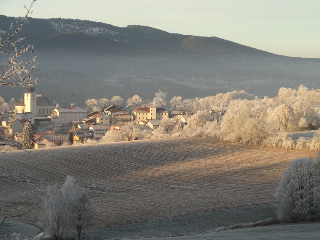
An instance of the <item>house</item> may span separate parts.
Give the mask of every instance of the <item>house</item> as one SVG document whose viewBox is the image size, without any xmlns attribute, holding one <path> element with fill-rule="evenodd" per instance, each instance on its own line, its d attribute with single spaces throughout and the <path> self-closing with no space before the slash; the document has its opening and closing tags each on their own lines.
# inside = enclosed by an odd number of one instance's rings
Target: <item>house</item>
<svg viewBox="0 0 320 240">
<path fill-rule="evenodd" d="M 151 107 L 136 107 L 133 111 L 134 116 L 135 114 L 135 122 L 136 124 L 140 124 L 141 121 L 146 120 L 161 120 L 164 118 L 168 118 L 168 112 L 165 108 Z"/>
<path fill-rule="evenodd" d="M 133 115 L 126 111 L 119 111 L 111 114 L 111 120 L 112 124 L 117 125 L 122 125 L 130 123 L 134 122 L 133 121 Z"/>
<path fill-rule="evenodd" d="M 82 130 L 80 130 L 76 132 L 73 137 L 73 143 L 77 143 L 79 142 L 83 143 L 88 141 L 89 138 L 90 140 L 93 136 L 93 134 L 89 132 Z"/>
<path fill-rule="evenodd" d="M 154 130 L 158 128 L 160 125 L 162 120 L 148 120 L 147 124 L 146 125 L 152 129 Z"/>
<path fill-rule="evenodd" d="M 32 84 L 28 84 L 26 88 L 26 92 L 24 94 L 20 99 L 15 106 L 15 113 L 17 114 L 22 113 L 20 114 L 29 113 L 35 117 L 46 117 L 50 116 L 52 112 L 55 108 L 56 104 L 47 97 L 45 96 L 34 93 L 35 88 Z"/>
<path fill-rule="evenodd" d="M 110 125 L 111 123 L 111 115 L 103 114 L 100 115 L 100 116 L 96 118 L 96 124 Z"/>
<path fill-rule="evenodd" d="M 75 122 L 79 121 L 80 123 L 83 119 L 87 118 L 87 112 L 81 108 L 77 106 L 76 107 L 72 106 L 69 108 L 55 108 L 51 116 L 52 120 L 55 124 L 63 124 Z"/>
<path fill-rule="evenodd" d="M 103 110 L 105 113 L 110 114 L 117 112 L 122 111 L 122 109 L 113 104 L 110 105 Z"/>
<path fill-rule="evenodd" d="M 14 139 L 17 143 L 18 142 L 22 143 L 23 141 L 23 136 L 22 132 L 18 132 L 16 133 L 15 134 Z"/>
<path fill-rule="evenodd" d="M 110 129 L 110 125 L 105 125 L 100 124 L 96 125 L 93 125 L 89 127 L 89 130 L 95 134 L 103 134 L 103 135 Z"/>
<path fill-rule="evenodd" d="M 15 133 L 22 132 L 23 130 L 23 126 L 24 126 L 23 122 L 16 118 L 15 118 L 10 121 L 5 121 L 7 120 L 2 121 L 2 123 L 5 128 L 5 133 L 7 136 L 14 137 L 15 135 Z"/>
<path fill-rule="evenodd" d="M 47 138 L 49 138 L 48 135 L 44 135 L 41 133 L 39 134 L 34 134 L 35 142 L 35 149 L 41 148 L 45 148 L 47 144 L 51 144 L 52 142 Z M 45 134 L 47 134 L 46 132 Z"/>
<path fill-rule="evenodd" d="M 87 124 L 77 124 L 76 126 L 78 129 L 89 130 L 89 125 Z"/>
<path fill-rule="evenodd" d="M 33 113 L 29 112 L 27 113 L 17 113 L 15 116 L 15 118 L 17 118 L 21 120 L 29 121 L 32 124 L 36 123 L 35 122 L 35 115 L 34 117 Z"/>
<path fill-rule="evenodd" d="M 42 142 L 36 142 L 35 145 L 35 149 L 45 148 L 46 147 L 46 143 Z"/>
<path fill-rule="evenodd" d="M 97 123 L 97 119 L 103 114 L 100 112 L 93 112 L 89 113 L 87 117 L 83 119 L 82 120 L 83 123 L 88 124 L 95 124 Z"/>
</svg>

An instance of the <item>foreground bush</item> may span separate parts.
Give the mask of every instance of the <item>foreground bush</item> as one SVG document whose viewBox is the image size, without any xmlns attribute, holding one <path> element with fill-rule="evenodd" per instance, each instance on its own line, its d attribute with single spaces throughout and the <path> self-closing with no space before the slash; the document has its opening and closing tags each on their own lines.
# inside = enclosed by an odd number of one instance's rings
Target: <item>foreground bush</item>
<svg viewBox="0 0 320 240">
<path fill-rule="evenodd" d="M 276 190 L 275 195 L 278 202 L 278 217 L 280 221 L 289 222 L 312 221 L 319 220 L 320 214 L 320 176 L 319 172 L 320 168 L 320 154 L 315 161 L 309 158 L 297 159 L 292 162 L 291 163 L 288 169 L 283 172 L 281 180 Z"/>
</svg>

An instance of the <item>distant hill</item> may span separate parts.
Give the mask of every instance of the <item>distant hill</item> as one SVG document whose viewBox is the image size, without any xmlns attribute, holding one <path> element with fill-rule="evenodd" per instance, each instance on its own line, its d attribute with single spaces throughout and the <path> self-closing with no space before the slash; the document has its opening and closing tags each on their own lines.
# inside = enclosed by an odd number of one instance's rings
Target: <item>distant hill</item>
<svg viewBox="0 0 320 240">
<path fill-rule="evenodd" d="M 151 99 L 158 90 L 166 91 L 169 99 L 175 95 L 180 95 L 185 98 L 201 97 L 238 89 L 243 89 L 260 96 L 276 94 L 279 87 L 297 87 L 301 84 L 319 89 L 320 63 L 319 59 L 313 59 L 291 58 L 274 54 L 215 37 L 203 37 L 175 34 L 149 27 L 132 25 L 123 28 L 103 23 L 89 21 L 68 19 L 38 19 L 30 18 L 22 30 L 21 36 L 25 37 L 24 44 L 33 44 L 37 58 L 37 69 L 34 75 L 40 78 L 37 90 L 63 105 L 68 105 L 71 101 L 82 105 L 87 98 L 110 98 L 114 95 L 118 94 L 126 98 L 136 94 L 140 95 L 145 99 Z M 0 96 L 7 98 L 13 95 L 18 98 L 23 89 L 10 89 L 3 87 L 0 90 Z M 12 22 L 16 23 L 17 19 L 0 15 L 0 30 L 7 30 Z"/>
</svg>

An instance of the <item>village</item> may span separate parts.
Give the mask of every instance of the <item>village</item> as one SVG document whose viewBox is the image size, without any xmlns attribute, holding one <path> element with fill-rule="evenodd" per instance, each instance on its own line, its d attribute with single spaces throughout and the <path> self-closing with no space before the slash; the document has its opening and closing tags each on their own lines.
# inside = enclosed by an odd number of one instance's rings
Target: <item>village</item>
<svg viewBox="0 0 320 240">
<path fill-rule="evenodd" d="M 24 94 L 11 111 L 5 111 L 0 114 L 1 122 L 0 133 L 8 140 L 15 143 L 17 147 L 22 147 L 24 124 L 28 121 L 31 123 L 34 134 L 35 142 L 34 146 L 36 149 L 41 148 L 60 146 L 66 146 L 72 144 L 76 144 L 99 143 L 103 137 L 108 132 L 122 132 L 122 126 L 129 124 L 134 124 L 143 126 L 152 131 L 160 127 L 162 119 L 177 119 L 181 125 L 186 125 L 189 118 L 195 113 L 190 111 L 176 110 L 169 111 L 162 107 L 151 106 L 147 104 L 143 104 L 125 109 L 118 105 L 110 104 L 102 107 L 100 111 L 93 111 L 91 112 L 73 104 L 69 107 L 61 107 L 56 103 L 45 96 L 35 93 L 35 87 L 29 83 Z M 5 146 L 8 142 L 2 142 Z M 139 138 L 133 139 L 138 140 Z"/>
</svg>

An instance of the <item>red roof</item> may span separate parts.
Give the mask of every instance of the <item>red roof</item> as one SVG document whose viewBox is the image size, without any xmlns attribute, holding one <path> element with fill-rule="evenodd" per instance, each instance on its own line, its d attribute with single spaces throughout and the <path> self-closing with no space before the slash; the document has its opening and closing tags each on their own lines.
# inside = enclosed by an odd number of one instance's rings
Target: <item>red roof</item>
<svg viewBox="0 0 320 240">
<path fill-rule="evenodd" d="M 148 107 L 137 107 L 132 111 L 135 112 L 150 112 L 150 108 Z"/>
</svg>

